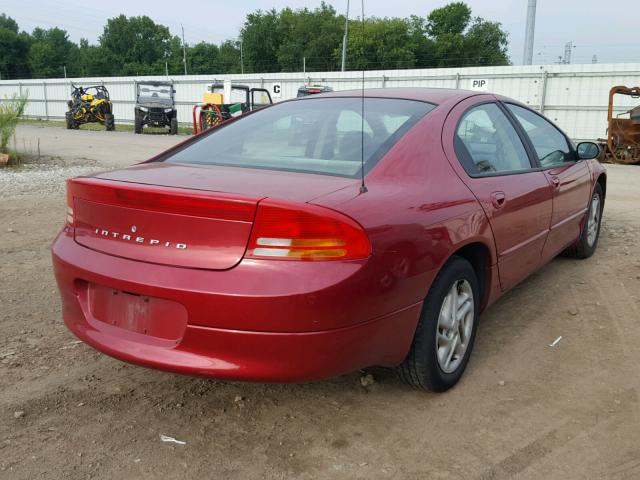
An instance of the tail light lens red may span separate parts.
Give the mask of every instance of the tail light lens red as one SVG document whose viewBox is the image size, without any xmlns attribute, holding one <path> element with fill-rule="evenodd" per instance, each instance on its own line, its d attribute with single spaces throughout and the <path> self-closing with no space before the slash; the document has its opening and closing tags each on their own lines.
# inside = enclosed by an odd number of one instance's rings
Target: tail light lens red
<svg viewBox="0 0 640 480">
<path fill-rule="evenodd" d="M 369 240 L 363 228 L 351 218 L 325 208 L 309 205 L 288 205 L 263 200 L 258 206 L 246 257 L 306 261 L 329 260 L 346 260 L 363 259 L 370 255 L 371 249 Z"/>
</svg>

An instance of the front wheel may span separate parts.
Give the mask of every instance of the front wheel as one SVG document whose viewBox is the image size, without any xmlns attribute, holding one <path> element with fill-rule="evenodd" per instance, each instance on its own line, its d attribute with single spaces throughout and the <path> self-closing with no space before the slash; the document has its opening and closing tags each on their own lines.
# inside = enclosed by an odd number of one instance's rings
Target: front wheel
<svg viewBox="0 0 640 480">
<path fill-rule="evenodd" d="M 576 244 L 567 249 L 565 253 L 569 256 L 580 259 L 585 259 L 591 257 L 594 253 L 597 247 L 599 238 L 604 201 L 603 191 L 601 185 L 597 183 L 591 198 L 588 208 L 587 216 L 585 220 L 581 235 Z"/>
<path fill-rule="evenodd" d="M 141 134 L 142 132 L 143 127 L 142 122 L 142 113 L 137 110 L 135 111 L 134 122 L 134 133 L 137 134 Z"/>
<path fill-rule="evenodd" d="M 66 129 L 74 129 L 74 120 L 72 112 L 69 111 L 65 113 L 65 121 Z"/>
<path fill-rule="evenodd" d="M 405 383 L 422 390 L 441 392 L 448 390 L 458 382 L 464 372 L 472 350 L 476 334 L 479 311 L 479 283 L 472 265 L 466 260 L 455 255 L 445 265 L 437 276 L 425 300 L 411 348 L 403 363 L 395 369 L 399 377 Z"/>
<path fill-rule="evenodd" d="M 170 125 L 170 135 L 176 135 L 178 132 L 178 123 L 176 115 L 171 118 Z"/>
<path fill-rule="evenodd" d="M 104 115 L 105 121 L 104 119 L 105 129 L 108 131 L 114 131 L 115 129 L 115 122 L 114 115 L 109 113 Z"/>
</svg>

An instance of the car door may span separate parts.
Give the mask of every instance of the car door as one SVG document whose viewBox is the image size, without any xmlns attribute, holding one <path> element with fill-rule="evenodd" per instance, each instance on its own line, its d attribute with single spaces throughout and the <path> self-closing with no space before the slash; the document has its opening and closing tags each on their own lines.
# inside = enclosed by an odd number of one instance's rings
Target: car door
<svg viewBox="0 0 640 480">
<path fill-rule="evenodd" d="M 481 204 L 489 220 L 493 233 L 498 261 L 498 268 L 501 286 L 504 291 L 512 287 L 541 265 L 541 256 L 548 232 L 552 211 L 552 193 L 551 188 L 543 173 L 533 163 L 533 154 L 504 108 L 492 97 L 492 101 L 467 100 L 458 105 L 448 117 L 443 134 L 443 146 L 453 166 Z"/>
<path fill-rule="evenodd" d="M 537 157 L 537 161 L 553 190 L 553 212 L 550 225 L 550 231 L 543 252 L 543 258 L 548 261 L 579 238 L 591 194 L 591 176 L 587 162 L 579 161 L 573 146 L 564 133 L 539 114 L 520 105 L 506 103 L 507 108 L 521 125 Z"/>
</svg>

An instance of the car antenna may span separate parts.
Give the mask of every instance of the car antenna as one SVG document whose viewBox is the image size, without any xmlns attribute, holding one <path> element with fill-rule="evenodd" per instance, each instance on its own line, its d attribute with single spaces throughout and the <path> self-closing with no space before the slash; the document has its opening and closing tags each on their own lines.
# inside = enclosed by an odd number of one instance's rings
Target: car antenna
<svg viewBox="0 0 640 480">
<path fill-rule="evenodd" d="M 366 193 L 368 190 L 365 183 L 365 172 L 364 168 L 365 164 L 364 155 L 364 147 L 365 105 L 365 75 L 364 64 L 363 62 L 361 95 L 361 180 L 360 193 Z M 364 0 L 362 0 L 361 3 L 362 40 L 362 57 L 364 62 L 364 55 L 365 25 L 364 4 Z"/>
</svg>

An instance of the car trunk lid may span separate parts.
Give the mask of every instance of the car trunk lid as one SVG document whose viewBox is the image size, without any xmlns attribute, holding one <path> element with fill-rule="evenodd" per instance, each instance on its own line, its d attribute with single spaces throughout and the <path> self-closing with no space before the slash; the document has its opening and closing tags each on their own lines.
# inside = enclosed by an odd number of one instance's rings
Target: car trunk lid
<svg viewBox="0 0 640 480">
<path fill-rule="evenodd" d="M 221 192 L 261 198 L 268 197 L 289 201 L 308 202 L 316 198 L 351 185 L 358 185 L 358 180 L 342 177 L 295 172 L 213 165 L 204 165 L 155 162 L 150 162 L 119 170 L 97 174 L 97 178 L 127 182 L 213 192 Z"/>
<path fill-rule="evenodd" d="M 69 203 L 73 216 L 75 241 L 84 246 L 104 253 L 134 260 L 182 267 L 221 270 L 232 268 L 241 260 L 247 247 L 258 203 L 262 199 L 268 197 L 297 202 L 306 202 L 358 182 L 352 179 L 319 175 L 225 167 L 208 167 L 175 164 L 149 163 L 85 178 L 72 179 L 68 185 Z"/>
<path fill-rule="evenodd" d="M 231 268 L 238 263 L 244 254 L 259 198 L 254 197 L 224 194 L 208 195 L 201 192 L 103 180 L 90 178 L 70 180 L 69 187 L 73 216 L 75 241 L 83 246 L 108 254 L 140 261 L 184 267 L 220 270 Z"/>
</svg>

